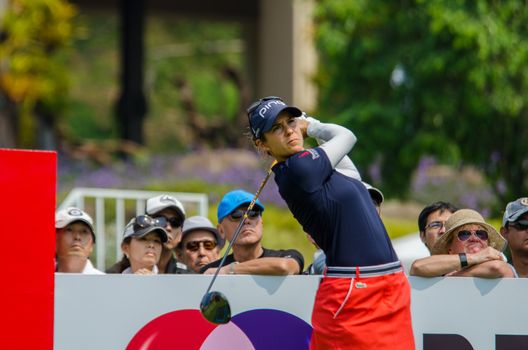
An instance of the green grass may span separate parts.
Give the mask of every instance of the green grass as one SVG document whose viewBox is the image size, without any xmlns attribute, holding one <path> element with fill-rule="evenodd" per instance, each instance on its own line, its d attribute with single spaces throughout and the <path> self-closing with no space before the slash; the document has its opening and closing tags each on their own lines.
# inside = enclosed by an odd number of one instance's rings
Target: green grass
<svg viewBox="0 0 528 350">
<path fill-rule="evenodd" d="M 277 249 L 288 249 L 292 248 L 298 250 L 303 254 L 305 261 L 305 267 L 311 263 L 313 255 L 316 249 L 314 245 L 308 240 L 302 228 L 289 211 L 288 209 L 275 207 L 270 205 L 266 205 L 263 218 L 264 222 L 264 230 L 263 245 L 268 248 Z"/>
<path fill-rule="evenodd" d="M 412 220 L 396 218 L 392 217 L 382 217 L 384 223 L 386 227 L 388 233 L 391 239 L 401 237 L 413 232 L 417 232 L 418 231 L 417 227 L 416 220 Z"/>
</svg>

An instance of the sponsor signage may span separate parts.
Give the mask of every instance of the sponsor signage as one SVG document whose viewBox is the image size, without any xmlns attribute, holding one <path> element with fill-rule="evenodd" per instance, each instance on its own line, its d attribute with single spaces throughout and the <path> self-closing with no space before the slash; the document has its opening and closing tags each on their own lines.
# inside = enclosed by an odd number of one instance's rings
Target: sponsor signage
<svg viewBox="0 0 528 350">
<path fill-rule="evenodd" d="M 144 349 L 154 350 L 161 349 L 307 349 L 311 332 L 310 320 L 313 303 L 319 280 L 317 276 L 268 277 L 264 276 L 219 276 L 212 288 L 225 294 L 231 305 L 233 320 L 225 325 L 212 325 L 201 316 L 198 306 L 212 276 L 190 275 L 168 275 L 146 276 L 122 275 L 86 275 L 56 274 L 55 297 L 55 349 L 125 349 L 129 350 Z M 411 277 L 413 326 L 417 348 L 426 350 L 445 349 L 460 350 L 523 349 L 528 348 L 528 307 L 523 299 L 528 289 L 528 279 L 433 278 L 429 279 Z"/>
</svg>

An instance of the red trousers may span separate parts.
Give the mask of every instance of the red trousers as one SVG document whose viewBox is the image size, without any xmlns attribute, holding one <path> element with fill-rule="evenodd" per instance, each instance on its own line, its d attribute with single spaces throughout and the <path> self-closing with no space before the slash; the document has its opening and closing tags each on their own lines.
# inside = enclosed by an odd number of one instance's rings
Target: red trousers
<svg viewBox="0 0 528 350">
<path fill-rule="evenodd" d="M 312 317 L 313 333 L 310 346 L 311 350 L 333 349 L 398 350 L 415 350 L 410 308 L 410 286 L 404 272 L 398 272 L 392 274 L 368 278 L 362 277 L 346 278 L 324 277 L 317 292 Z"/>
</svg>

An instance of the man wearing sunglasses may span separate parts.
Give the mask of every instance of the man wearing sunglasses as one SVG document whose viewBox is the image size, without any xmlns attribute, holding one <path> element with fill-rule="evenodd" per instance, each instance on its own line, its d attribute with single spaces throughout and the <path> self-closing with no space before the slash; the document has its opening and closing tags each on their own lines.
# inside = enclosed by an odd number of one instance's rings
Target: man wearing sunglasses
<svg viewBox="0 0 528 350">
<path fill-rule="evenodd" d="M 502 252 L 505 247 L 506 242 L 493 226 L 487 223 L 479 213 L 470 209 L 460 209 L 451 215 L 445 223 L 445 231 L 435 242 L 431 249 L 432 256 L 416 260 L 411 267 L 410 274 L 423 277 L 455 276 L 488 278 L 515 277 L 514 268 L 505 261 Z"/>
<path fill-rule="evenodd" d="M 220 270 L 219 274 L 244 274 L 277 275 L 299 274 L 303 270 L 304 262 L 302 254 L 295 249 L 277 250 L 269 249 L 262 246 L 263 226 L 262 214 L 264 207 L 258 199 L 254 207 L 248 214 L 248 218 L 243 219 L 243 215 L 253 198 L 253 194 L 242 190 L 234 190 L 226 194 L 219 204 L 217 211 L 218 224 L 217 228 L 221 237 L 227 240 L 231 240 L 241 220 L 245 220 L 239 236 L 232 247 L 233 253 L 226 257 L 225 264 Z M 219 265 L 221 258 L 202 268 L 201 272 L 207 274 L 214 274 Z"/>
<path fill-rule="evenodd" d="M 175 249 L 182 239 L 182 228 L 185 217 L 185 211 L 181 202 L 171 195 L 163 194 L 148 199 L 146 203 L 146 213 L 158 221 L 158 225 L 163 227 L 166 231 L 168 235 L 168 241 L 163 244 L 162 251 L 158 267 L 160 273 L 173 274 L 180 274 L 189 272 L 187 267 L 177 259 Z"/>
<path fill-rule="evenodd" d="M 211 262 L 216 261 L 219 257 L 220 250 L 224 245 L 225 242 L 209 219 L 202 216 L 194 216 L 186 219 L 183 225 L 182 240 L 177 246 L 176 252 L 179 260 L 183 262 L 188 267 L 191 272 L 200 273 L 200 269 Z"/>
<path fill-rule="evenodd" d="M 509 203 L 507 205 L 504 213 L 502 225 L 500 232 L 505 239 L 507 240 L 511 255 L 513 265 L 519 277 L 528 277 L 528 197 L 523 197 Z"/>
</svg>

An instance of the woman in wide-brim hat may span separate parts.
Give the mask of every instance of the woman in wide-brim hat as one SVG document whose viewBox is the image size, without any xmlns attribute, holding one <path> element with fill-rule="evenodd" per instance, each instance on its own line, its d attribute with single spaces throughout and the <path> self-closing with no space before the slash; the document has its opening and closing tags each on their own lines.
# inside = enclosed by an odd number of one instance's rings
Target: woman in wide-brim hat
<svg viewBox="0 0 528 350">
<path fill-rule="evenodd" d="M 451 245 L 455 236 L 464 226 L 472 224 L 477 225 L 488 233 L 487 245 L 501 252 L 502 252 L 505 247 L 506 241 L 498 232 L 494 227 L 487 223 L 479 213 L 474 210 L 468 209 L 462 209 L 457 211 L 449 217 L 445 224 L 446 232 L 442 235 L 441 235 L 435 243 L 432 249 L 432 254 L 449 254 Z"/>
<path fill-rule="evenodd" d="M 505 241 L 495 228 L 486 222 L 478 212 L 470 209 L 461 209 L 452 214 L 445 223 L 445 233 L 441 235 L 433 245 L 431 256 L 419 259 L 413 262 L 409 273 L 414 276 L 431 277 L 449 276 L 490 278 L 517 277 L 514 268 L 506 262 L 503 254 L 501 253 L 505 246 Z"/>
</svg>

